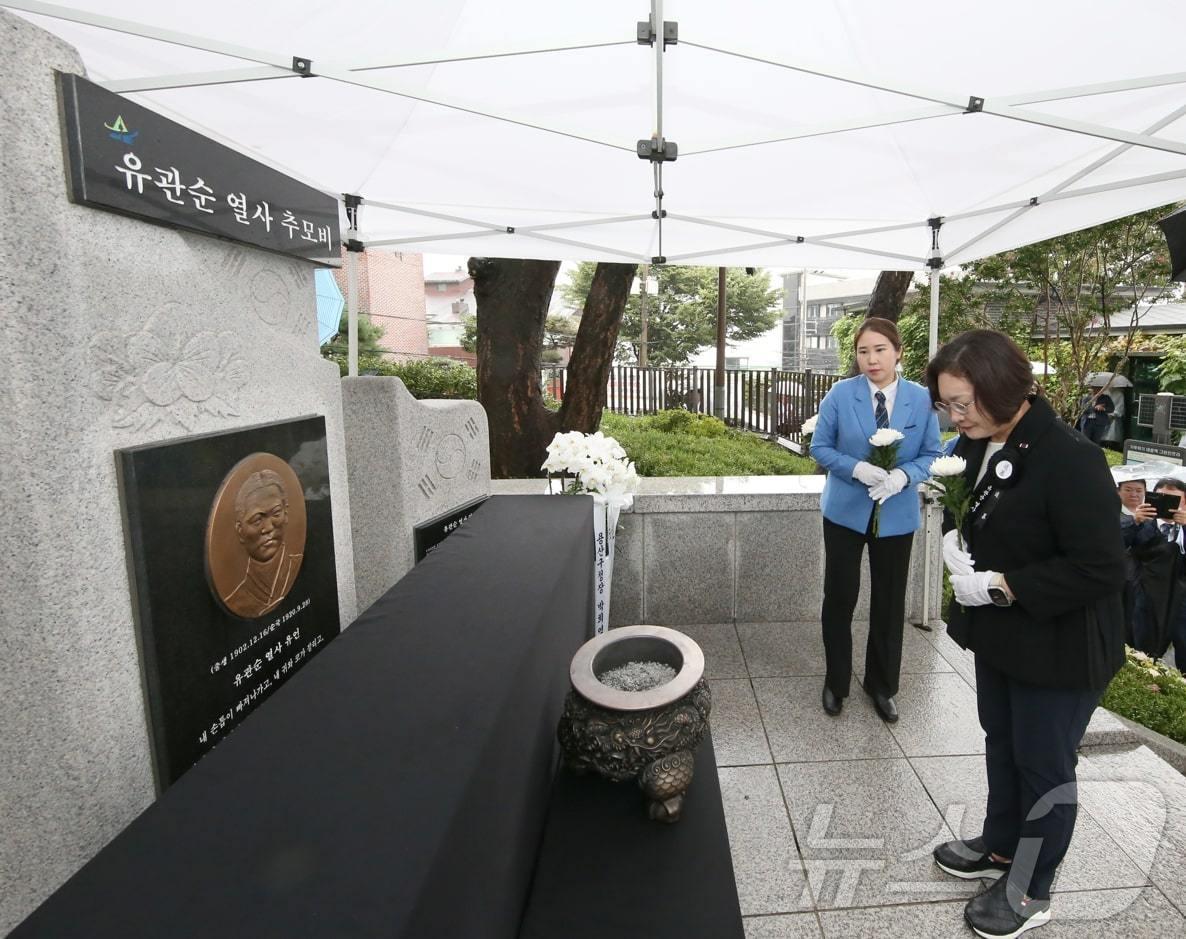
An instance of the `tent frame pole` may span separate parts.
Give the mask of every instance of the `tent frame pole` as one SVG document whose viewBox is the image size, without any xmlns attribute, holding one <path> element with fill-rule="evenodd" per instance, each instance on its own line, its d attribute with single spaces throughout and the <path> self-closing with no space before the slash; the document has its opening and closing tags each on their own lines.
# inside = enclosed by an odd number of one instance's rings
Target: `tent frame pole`
<svg viewBox="0 0 1186 939">
<path fill-rule="evenodd" d="M 1186 156 L 1186 143 L 1029 110 L 1012 103 L 1022 99 L 1020 95 L 991 104 L 972 95 L 966 104 L 957 95 L 941 94 L 931 89 L 870 81 L 864 77 L 802 63 L 792 64 L 685 40 L 686 45 L 734 57 L 962 109 L 1162 151 Z M 273 52 L 245 47 L 171 30 L 33 0 L 13 0 L 4 4 L 9 8 L 212 52 L 296 72 L 294 62 Z M 315 72 L 310 61 L 304 60 L 305 70 L 298 74 L 327 78 L 418 101 L 618 149 L 632 148 L 477 110 L 395 89 L 387 83 L 361 78 L 348 68 L 319 64 Z M 1087 94 L 1105 94 L 1111 84 L 1130 90 L 1186 81 L 1186 73 L 1175 73 L 1097 86 L 1085 86 Z M 661 64 L 663 45 L 662 0 L 652 0 L 652 21 L 656 35 L 657 55 L 657 126 L 662 126 Z M 1042 100 L 1056 100 L 1051 95 L 1069 97 L 1070 88 L 1059 92 L 1041 92 Z"/>
<path fill-rule="evenodd" d="M 1063 192 L 1072 185 L 1131 149 L 1131 144 L 1121 144 L 1077 172 L 1056 186 L 1032 200 L 1028 205 L 1023 206 L 976 236 L 958 247 L 949 256 L 949 261 L 965 252 L 969 248 L 1040 204 Z M 1145 133 L 1153 133 L 1176 121 L 1186 113 L 1186 104 L 1146 128 Z"/>
<path fill-rule="evenodd" d="M 361 196 L 350 194 L 343 194 L 343 200 L 345 204 L 348 224 L 346 249 L 347 297 L 348 321 L 348 340 L 347 370 L 348 377 L 358 377 L 358 314 L 357 255 L 364 251 L 364 246 L 357 238 L 357 229 L 362 200 Z"/>
<path fill-rule="evenodd" d="M 938 331 L 940 300 L 940 275 L 943 265 L 939 242 L 940 232 L 943 220 L 940 216 L 928 220 L 932 233 L 932 245 L 931 256 L 929 260 L 930 306 L 928 325 L 928 359 L 933 359 L 938 350 Z M 930 630 L 931 571 L 931 547 L 934 537 L 930 508 L 931 498 L 928 494 L 926 498 L 927 509 L 924 515 L 923 538 L 923 595 L 921 615 L 921 629 Z"/>
</svg>

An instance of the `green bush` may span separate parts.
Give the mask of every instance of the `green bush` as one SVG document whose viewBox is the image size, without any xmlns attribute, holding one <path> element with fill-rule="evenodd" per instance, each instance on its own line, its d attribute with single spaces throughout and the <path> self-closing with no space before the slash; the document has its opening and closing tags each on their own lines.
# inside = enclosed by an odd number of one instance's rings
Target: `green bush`
<svg viewBox="0 0 1186 939">
<path fill-rule="evenodd" d="M 1181 672 L 1130 648 L 1127 652 L 1125 663 L 1113 679 L 1100 702 L 1104 707 L 1180 743 L 1186 744 L 1186 681 Z"/>
<path fill-rule="evenodd" d="M 403 382 L 407 389 L 415 398 L 422 399 L 432 398 L 477 400 L 476 370 L 464 363 L 446 359 L 431 359 L 406 362 L 394 362 L 375 356 L 360 355 L 358 365 L 359 374 L 397 377 Z M 338 363 L 341 375 L 345 376 L 347 372 L 346 358 L 333 355 L 329 357 Z"/>
<path fill-rule="evenodd" d="M 664 410 L 643 420 L 646 426 L 667 433 L 680 433 L 709 438 L 720 437 L 726 434 L 727 428 L 723 421 L 710 415 L 696 413 L 681 409 Z"/>
<path fill-rule="evenodd" d="M 642 476 L 699 476 L 812 474 L 816 471 L 813 461 L 795 455 L 777 445 L 752 434 L 723 428 L 712 437 L 702 433 L 660 430 L 651 422 L 662 415 L 641 418 L 618 415 L 607 411 L 603 413 L 602 432 L 617 439 Z M 675 423 L 697 428 L 708 423 L 702 417 L 688 412 L 674 412 L 686 414 L 686 418 L 666 418 Z"/>
</svg>

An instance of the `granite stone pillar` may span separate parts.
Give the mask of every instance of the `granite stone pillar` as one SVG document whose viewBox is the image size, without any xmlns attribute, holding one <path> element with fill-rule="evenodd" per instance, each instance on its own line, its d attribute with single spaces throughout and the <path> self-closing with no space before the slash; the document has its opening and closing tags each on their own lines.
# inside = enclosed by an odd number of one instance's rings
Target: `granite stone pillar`
<svg viewBox="0 0 1186 939">
<path fill-rule="evenodd" d="M 0 701 L 0 935 L 12 927 L 153 801 L 154 787 L 114 449 L 313 414 L 324 415 L 328 431 L 339 605 L 343 626 L 356 614 L 339 370 L 318 355 L 313 266 L 261 251 L 68 202 L 53 69 L 83 72 L 75 50 L 20 17 L 0 10 L 0 325 Z M 177 518 L 175 525 L 205 525 L 205 519 Z"/>
<path fill-rule="evenodd" d="M 365 609 L 396 583 L 414 564 L 413 527 L 490 494 L 490 459 L 488 426 L 484 408 L 475 401 L 416 400 L 395 377 L 368 376 L 342 379 L 346 447 L 354 496 L 352 522 L 359 609 Z"/>
</svg>

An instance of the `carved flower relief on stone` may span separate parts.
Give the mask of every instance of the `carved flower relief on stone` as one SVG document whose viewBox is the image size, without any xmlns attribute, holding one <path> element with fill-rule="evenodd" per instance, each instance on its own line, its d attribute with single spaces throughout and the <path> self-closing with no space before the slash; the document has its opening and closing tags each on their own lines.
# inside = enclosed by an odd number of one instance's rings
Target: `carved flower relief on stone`
<svg viewBox="0 0 1186 939">
<path fill-rule="evenodd" d="M 177 309 L 151 316 L 139 332 L 124 335 L 108 332 L 98 334 L 90 345 L 96 362 L 97 397 L 113 403 L 112 426 L 140 432 L 165 424 L 192 431 L 205 416 L 238 416 L 235 396 L 250 376 L 248 362 L 238 353 L 239 341 L 232 333 L 204 331 L 186 335 L 183 313 Z"/>
</svg>

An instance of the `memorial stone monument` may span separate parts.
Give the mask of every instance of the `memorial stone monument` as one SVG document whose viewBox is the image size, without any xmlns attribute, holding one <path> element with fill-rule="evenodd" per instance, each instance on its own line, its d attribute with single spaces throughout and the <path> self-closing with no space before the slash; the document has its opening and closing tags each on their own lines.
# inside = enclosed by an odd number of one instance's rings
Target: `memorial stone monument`
<svg viewBox="0 0 1186 939">
<path fill-rule="evenodd" d="M 414 526 L 490 495 L 489 433 L 485 411 L 476 401 L 416 400 L 397 378 L 370 376 L 342 380 L 347 452 L 353 489 L 352 517 L 357 595 L 363 610 L 402 577 L 414 564 Z"/>
<path fill-rule="evenodd" d="M 0 442 L 0 670 L 0 934 L 4 934 L 154 800 L 141 654 L 137 646 L 115 450 L 307 416 L 324 417 L 333 503 L 332 535 L 340 624 L 349 625 L 357 611 L 339 372 L 318 353 L 312 264 L 301 260 L 69 202 L 54 71 L 84 73 L 75 50 L 19 17 L 0 10 L 0 134 L 0 286 L 2 431 Z"/>
</svg>

